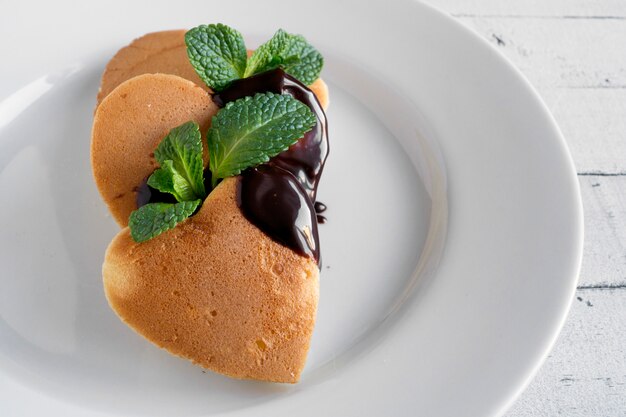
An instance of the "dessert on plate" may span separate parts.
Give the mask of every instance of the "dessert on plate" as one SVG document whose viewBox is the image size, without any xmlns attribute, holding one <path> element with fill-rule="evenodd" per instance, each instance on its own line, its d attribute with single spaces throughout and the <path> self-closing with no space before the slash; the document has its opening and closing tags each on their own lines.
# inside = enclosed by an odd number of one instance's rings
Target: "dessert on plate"
<svg viewBox="0 0 626 417">
<path fill-rule="evenodd" d="M 114 219 L 123 228 L 108 246 L 103 266 L 104 289 L 110 305 L 122 321 L 156 345 L 208 369 L 236 378 L 296 383 L 304 367 L 315 322 L 319 293 L 319 248 L 316 192 L 328 151 L 325 109 L 328 103 L 328 89 L 319 76 L 324 59 L 303 37 L 280 30 L 255 51 L 247 51 L 240 32 L 221 24 L 199 26 L 189 31 L 167 31 L 145 35 L 119 51 L 106 67 L 99 92 L 92 133 L 91 160 L 95 182 Z"/>
</svg>

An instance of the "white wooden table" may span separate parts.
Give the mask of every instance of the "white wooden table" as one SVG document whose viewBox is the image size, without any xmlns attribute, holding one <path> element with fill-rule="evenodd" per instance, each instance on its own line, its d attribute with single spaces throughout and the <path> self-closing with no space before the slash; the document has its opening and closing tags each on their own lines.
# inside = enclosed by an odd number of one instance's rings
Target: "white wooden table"
<svg viewBox="0 0 626 417">
<path fill-rule="evenodd" d="M 568 143 L 578 172 L 585 213 L 585 247 L 581 273 L 575 300 L 560 337 L 549 357 L 527 389 L 505 416 L 512 417 L 564 416 L 569 417 L 626 417 L 626 0 L 426 0 L 431 4 L 449 13 L 492 43 L 520 69 L 537 89 L 556 119 Z"/>
</svg>

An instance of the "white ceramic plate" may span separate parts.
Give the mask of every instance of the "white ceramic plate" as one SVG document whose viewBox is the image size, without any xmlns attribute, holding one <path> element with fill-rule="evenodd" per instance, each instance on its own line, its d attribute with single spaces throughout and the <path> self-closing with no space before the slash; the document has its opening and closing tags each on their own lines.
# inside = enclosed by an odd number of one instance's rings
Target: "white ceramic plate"
<svg viewBox="0 0 626 417">
<path fill-rule="evenodd" d="M 582 248 L 582 213 L 576 177 L 566 146 L 548 111 L 524 78 L 491 47 L 446 15 L 413 1 L 321 1 L 296 3 L 275 1 L 14 2 L 0 13 L 0 196 L 0 416 L 218 416 L 382 416 L 491 416 L 500 414 L 525 386 L 549 351 L 566 315 L 575 286 Z M 310 357 L 301 383 L 292 386 L 236 381 L 197 368 L 156 348 L 123 325 L 106 305 L 101 285 L 100 268 L 106 246 L 117 230 L 98 196 L 89 167 L 90 125 L 100 74 L 113 52 L 145 32 L 221 21 L 239 29 L 253 47 L 280 27 L 303 34 L 327 56 L 323 74 L 331 89 L 330 127 L 332 151 L 319 196 L 328 206 L 329 223 L 321 227 L 323 259 L 321 303 Z"/>
</svg>

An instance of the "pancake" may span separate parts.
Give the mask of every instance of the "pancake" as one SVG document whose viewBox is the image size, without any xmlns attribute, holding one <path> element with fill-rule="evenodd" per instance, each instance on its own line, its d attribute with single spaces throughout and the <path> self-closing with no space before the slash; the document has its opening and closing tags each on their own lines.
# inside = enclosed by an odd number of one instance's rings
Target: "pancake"
<svg viewBox="0 0 626 417">
<path fill-rule="evenodd" d="M 201 80 L 188 60 L 184 38 L 186 30 L 172 30 L 150 33 L 136 39 L 127 46 L 119 50 L 106 66 L 97 97 L 98 104 L 119 85 L 123 82 L 136 76 L 148 73 L 160 73 L 176 75 L 191 81 L 206 90 L 210 91 Z"/>
<path fill-rule="evenodd" d="M 144 74 L 126 81 L 121 84 L 103 100 L 96 110 L 92 132 L 91 153 L 91 161 L 94 178 L 98 188 L 113 217 L 120 226 L 126 226 L 131 212 L 136 209 L 136 189 L 159 166 L 152 153 L 171 129 L 190 120 L 196 121 L 200 126 L 200 130 L 204 137 L 209 127 L 211 118 L 219 110 L 205 91 L 192 82 L 177 76 L 162 74 Z M 206 164 L 208 157 L 205 146 L 204 159 Z"/>
<path fill-rule="evenodd" d="M 119 85 L 123 82 L 136 76 L 149 73 L 160 73 L 176 75 L 191 81 L 209 92 L 212 92 L 199 77 L 188 60 L 184 38 L 186 30 L 171 30 L 147 34 L 135 40 L 129 45 L 119 50 L 107 65 L 103 74 L 99 91 L 97 97 L 98 104 Z M 328 106 L 328 88 L 322 79 L 318 79 L 308 87 L 314 92 L 325 110 Z M 253 51 L 248 51 L 249 56 Z"/>
<path fill-rule="evenodd" d="M 129 229 L 125 228 L 114 238 L 106 252 L 103 270 L 105 293 L 111 306 L 123 321 L 152 342 L 174 354 L 188 359 L 205 368 L 236 378 L 292 383 L 297 382 L 304 366 L 315 321 L 319 292 L 319 269 L 312 259 L 300 256 L 269 238 L 244 218 L 236 204 L 236 187 L 240 177 L 232 177 L 221 182 L 207 198 L 198 213 L 170 230 L 146 242 L 136 244 L 131 238 Z"/>
</svg>

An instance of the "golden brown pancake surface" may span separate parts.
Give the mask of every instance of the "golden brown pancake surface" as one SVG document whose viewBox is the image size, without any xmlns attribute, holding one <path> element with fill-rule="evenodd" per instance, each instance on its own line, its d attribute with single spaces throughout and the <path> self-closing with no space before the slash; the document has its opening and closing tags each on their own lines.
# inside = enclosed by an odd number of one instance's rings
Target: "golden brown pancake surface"
<svg viewBox="0 0 626 417">
<path fill-rule="evenodd" d="M 152 153 L 171 129 L 190 120 L 197 122 L 203 135 L 207 132 L 211 118 L 218 110 L 207 93 L 195 84 L 178 76 L 162 74 L 144 74 L 126 81 L 120 85 L 106 97 L 96 111 L 92 130 L 91 161 L 95 181 L 104 200 L 118 224 L 126 226 L 131 212 L 136 209 L 136 195 L 137 187 L 159 166 Z M 205 163 L 207 160 L 206 145 L 205 148 Z"/>
<path fill-rule="evenodd" d="M 136 39 L 129 45 L 119 50 L 107 65 L 103 74 L 100 88 L 97 98 L 98 104 L 121 83 L 136 76 L 148 73 L 160 73 L 176 75 L 191 81 L 207 90 L 209 90 L 201 80 L 188 60 L 184 38 L 186 30 L 170 30 L 150 33 Z"/>
<path fill-rule="evenodd" d="M 126 227 L 112 241 L 106 253 L 103 269 L 105 291 L 110 304 L 122 320 L 155 344 L 208 369 L 237 378 L 256 379 L 277 382 L 297 382 L 304 366 L 315 321 L 319 287 L 319 271 L 316 263 L 273 241 L 243 217 L 236 203 L 236 189 L 239 177 L 225 179 L 209 196 L 198 213 L 172 229 L 147 242 L 135 243 Z"/>
</svg>

